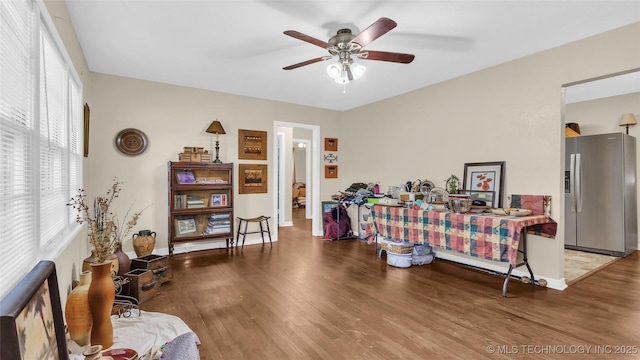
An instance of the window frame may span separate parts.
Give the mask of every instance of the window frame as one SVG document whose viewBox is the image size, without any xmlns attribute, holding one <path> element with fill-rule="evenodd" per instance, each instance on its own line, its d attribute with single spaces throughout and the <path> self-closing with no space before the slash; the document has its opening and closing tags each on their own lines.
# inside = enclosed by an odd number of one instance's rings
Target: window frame
<svg viewBox="0 0 640 360">
<path fill-rule="evenodd" d="M 29 15 L 31 22 L 30 44 L 23 44 L 30 48 L 30 78 L 26 81 L 31 83 L 30 108 L 31 125 L 21 126 L 13 121 L 11 114 L 7 118 L 0 113 L 0 124 L 14 133 L 22 133 L 25 137 L 16 137 L 16 142 L 29 142 L 23 162 L 25 177 L 30 181 L 29 193 L 21 192 L 17 197 L 29 202 L 31 208 L 26 210 L 33 219 L 31 223 L 35 229 L 24 239 L 1 239 L 5 244 L 17 241 L 25 241 L 20 246 L 16 246 L 14 253 L 9 245 L 4 248 L 0 257 L 5 260 L 18 254 L 25 254 L 25 263 L 13 271 L 3 274 L 0 298 L 5 295 L 41 260 L 56 260 L 75 238 L 79 236 L 83 226 L 75 222 L 75 214 L 67 202 L 76 191 L 83 186 L 84 95 L 82 82 L 57 31 L 46 6 L 42 0 L 23 0 L 30 9 Z M 47 216 L 42 208 L 43 184 L 41 178 L 42 162 L 43 139 L 41 131 L 42 98 L 41 89 L 42 39 L 43 35 L 47 37 L 51 53 L 57 53 L 58 57 L 56 64 L 62 75 L 58 84 L 63 97 L 58 124 L 65 140 L 62 146 L 54 145 L 63 154 L 56 159 L 62 162 L 62 173 L 49 179 L 49 183 L 58 181 L 53 206 L 58 217 L 45 242 L 42 238 L 44 233 L 40 221 Z M 2 219 L 3 226 L 8 226 L 7 217 Z M 8 181 L 7 187 L 16 182 Z M 0 229 L 4 234 L 6 229 Z M 15 154 L 10 151 L 6 154 Z"/>
</svg>

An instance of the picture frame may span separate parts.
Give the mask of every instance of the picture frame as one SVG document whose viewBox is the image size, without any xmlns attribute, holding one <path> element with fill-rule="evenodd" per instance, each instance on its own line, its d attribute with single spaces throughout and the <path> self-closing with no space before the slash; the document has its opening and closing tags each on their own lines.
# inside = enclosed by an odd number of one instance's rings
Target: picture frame
<svg viewBox="0 0 640 360">
<path fill-rule="evenodd" d="M 176 176 L 176 180 L 178 184 L 195 184 L 196 180 L 195 175 L 193 171 L 189 169 L 185 169 L 187 170 L 176 170 L 175 172 Z"/>
<path fill-rule="evenodd" d="M 324 150 L 327 151 L 338 151 L 338 139 L 336 138 L 325 138 L 324 141 Z"/>
<path fill-rule="evenodd" d="M 0 359 L 54 359 L 59 360 L 68 359 L 68 355 L 63 315 L 55 266 L 55 262 L 43 260 L 39 262 L 0 302 Z"/>
<path fill-rule="evenodd" d="M 325 165 L 325 178 L 337 178 L 338 176 L 338 166 L 336 165 Z"/>
<path fill-rule="evenodd" d="M 90 108 L 87 102 L 84 105 L 84 129 L 83 127 L 84 132 L 83 136 L 84 136 L 83 143 L 84 141 L 83 148 L 84 152 L 83 155 L 85 158 L 88 157 L 89 151 L 89 137 L 90 115 Z"/>
<path fill-rule="evenodd" d="M 238 188 L 239 194 L 246 194 L 267 193 L 268 174 L 267 171 L 268 169 L 266 164 L 239 164 L 238 178 L 239 184 Z"/>
<path fill-rule="evenodd" d="M 195 217 L 184 217 L 182 218 L 175 218 L 175 227 L 177 236 L 186 236 L 192 234 L 197 234 L 197 225 Z"/>
<path fill-rule="evenodd" d="M 261 131 L 238 129 L 238 159 L 255 160 L 267 160 L 267 131 Z"/>
<path fill-rule="evenodd" d="M 210 198 L 209 207 L 222 207 L 227 206 L 227 194 L 213 193 Z"/>
<path fill-rule="evenodd" d="M 503 201 L 502 202 L 503 193 L 505 170 L 505 161 L 497 161 L 495 162 L 487 162 L 465 163 L 464 168 L 464 174 L 463 178 L 464 190 L 469 191 L 491 191 L 495 192 L 491 206 L 494 208 L 498 208 L 502 207 Z"/>
</svg>

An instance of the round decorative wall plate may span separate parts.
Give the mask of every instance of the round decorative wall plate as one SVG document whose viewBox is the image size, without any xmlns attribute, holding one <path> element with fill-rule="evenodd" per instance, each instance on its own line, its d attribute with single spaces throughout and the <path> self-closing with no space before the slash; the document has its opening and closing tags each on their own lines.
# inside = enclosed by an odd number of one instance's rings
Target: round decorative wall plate
<svg viewBox="0 0 640 360">
<path fill-rule="evenodd" d="M 115 142 L 116 148 L 124 154 L 129 155 L 138 155 L 142 153 L 147 149 L 148 145 L 148 140 L 146 136 L 142 131 L 135 129 L 131 128 L 127 128 L 119 132 L 115 138 Z"/>
</svg>

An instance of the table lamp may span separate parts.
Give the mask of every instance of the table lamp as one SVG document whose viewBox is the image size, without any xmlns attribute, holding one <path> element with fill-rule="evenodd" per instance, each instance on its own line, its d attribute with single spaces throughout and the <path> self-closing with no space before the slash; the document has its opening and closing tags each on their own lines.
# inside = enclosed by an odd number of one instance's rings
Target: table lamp
<svg viewBox="0 0 640 360">
<path fill-rule="evenodd" d="M 629 125 L 635 125 L 637 124 L 637 120 L 634 114 L 632 113 L 623 114 L 620 120 L 619 125 L 620 126 L 626 126 L 626 134 L 629 134 Z"/>
<path fill-rule="evenodd" d="M 222 163 L 222 162 L 219 158 L 219 134 L 226 134 L 224 129 L 219 121 L 216 118 L 216 120 L 212 122 L 206 130 L 207 133 L 216 134 L 216 138 L 215 147 L 216 155 L 215 159 L 212 163 Z"/>
</svg>

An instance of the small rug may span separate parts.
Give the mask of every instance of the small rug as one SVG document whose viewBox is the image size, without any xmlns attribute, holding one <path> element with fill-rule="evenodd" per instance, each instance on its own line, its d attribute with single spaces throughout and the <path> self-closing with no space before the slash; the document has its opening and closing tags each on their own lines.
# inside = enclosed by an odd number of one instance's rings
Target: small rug
<svg viewBox="0 0 640 360">
<path fill-rule="evenodd" d="M 566 285 L 570 285 L 587 277 L 606 266 L 620 259 L 619 257 L 574 250 L 566 249 L 564 251 L 564 264 L 565 268 L 564 272 Z"/>
</svg>

